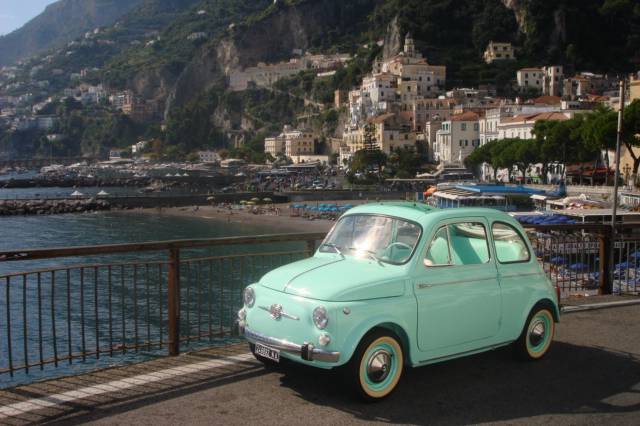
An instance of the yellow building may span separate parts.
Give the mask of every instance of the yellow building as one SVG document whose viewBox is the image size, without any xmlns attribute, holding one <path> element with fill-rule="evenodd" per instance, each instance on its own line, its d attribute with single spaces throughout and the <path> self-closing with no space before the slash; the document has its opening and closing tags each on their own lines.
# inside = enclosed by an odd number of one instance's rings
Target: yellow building
<svg viewBox="0 0 640 426">
<path fill-rule="evenodd" d="M 490 41 L 485 51 L 483 56 L 486 63 L 489 64 L 493 63 L 494 61 L 509 60 L 515 60 L 514 47 L 509 43 L 502 43 Z"/>
<path fill-rule="evenodd" d="M 629 101 L 632 102 L 633 100 L 640 99 L 640 73 L 631 76 L 630 80 L 629 89 Z"/>
</svg>

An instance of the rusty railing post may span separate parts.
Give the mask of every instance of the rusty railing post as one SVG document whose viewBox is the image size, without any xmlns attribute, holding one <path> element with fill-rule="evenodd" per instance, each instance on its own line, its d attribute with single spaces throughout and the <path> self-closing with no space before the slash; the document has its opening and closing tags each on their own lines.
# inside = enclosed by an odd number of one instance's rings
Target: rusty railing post
<svg viewBox="0 0 640 426">
<path fill-rule="evenodd" d="M 599 242 L 599 294 L 612 294 L 612 266 L 610 262 L 611 251 L 614 249 L 614 245 L 611 232 L 605 232 L 598 234 Z"/>
<path fill-rule="evenodd" d="M 314 255 L 316 247 L 315 246 L 315 240 L 307 240 L 306 243 L 306 250 L 308 254 L 309 257 L 312 257 Z"/>
<path fill-rule="evenodd" d="M 170 248 L 169 253 L 168 278 L 168 290 L 167 294 L 168 300 L 168 347 L 170 356 L 177 356 L 180 352 L 180 341 L 179 337 L 180 315 L 179 303 L 180 297 L 180 258 L 179 249 L 175 248 Z"/>
</svg>

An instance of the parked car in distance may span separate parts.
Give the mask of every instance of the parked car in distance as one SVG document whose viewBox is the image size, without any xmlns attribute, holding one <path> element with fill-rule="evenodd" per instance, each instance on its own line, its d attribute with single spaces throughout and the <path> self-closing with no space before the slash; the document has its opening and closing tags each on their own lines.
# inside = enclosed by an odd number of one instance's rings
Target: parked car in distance
<svg viewBox="0 0 640 426">
<path fill-rule="evenodd" d="M 396 388 L 406 365 L 417 367 L 511 345 L 520 360 L 539 360 L 549 351 L 559 317 L 558 294 L 544 273 L 522 228 L 511 216 L 493 209 L 465 208 L 442 210 L 422 204 L 406 202 L 384 202 L 358 206 L 346 212 L 335 225 L 312 257 L 277 268 L 246 288 L 243 295 L 244 306 L 238 313 L 238 324 L 256 358 L 266 363 L 277 363 L 283 358 L 323 369 L 340 368 L 356 392 L 365 399 L 376 400 L 386 397 Z"/>
</svg>

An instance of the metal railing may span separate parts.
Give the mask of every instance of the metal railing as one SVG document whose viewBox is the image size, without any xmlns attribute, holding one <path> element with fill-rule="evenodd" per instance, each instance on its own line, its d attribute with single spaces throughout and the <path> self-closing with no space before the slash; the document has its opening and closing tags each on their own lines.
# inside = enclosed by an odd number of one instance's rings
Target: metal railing
<svg viewBox="0 0 640 426">
<path fill-rule="evenodd" d="M 136 352 L 154 353 L 166 351 L 171 355 L 178 355 L 182 347 L 230 336 L 236 313 L 242 302 L 241 291 L 272 268 L 312 255 L 317 241 L 324 237 L 323 233 L 292 234 L 174 241 L 51 249 L 18 250 L 0 253 L 0 264 L 27 268 L 31 264 L 40 265 L 47 261 L 51 266 L 0 275 L 0 378 L 7 373 L 11 378 L 18 370 L 27 374 L 34 369 L 42 370 L 47 366 L 73 365 L 77 360 L 99 360 L 103 357 L 125 356 Z"/>
<path fill-rule="evenodd" d="M 563 295 L 579 294 L 583 295 L 604 294 L 632 294 L 637 295 L 640 291 L 640 236 L 633 233 L 634 225 L 624 224 L 620 226 L 616 235 L 612 236 L 610 226 L 599 224 L 572 224 L 570 225 L 525 225 L 537 256 L 550 280 L 561 289 Z"/>
<path fill-rule="evenodd" d="M 236 313 L 242 303 L 241 293 L 245 286 L 276 267 L 312 255 L 317 241 L 324 237 L 324 233 L 308 233 L 173 241 L 101 246 L 20 250 L 0 252 L 0 267 L 15 266 L 23 271 L 0 274 L 0 378 L 20 372 L 29 373 L 49 366 L 62 367 L 76 364 L 78 360 L 93 361 L 114 357 L 126 358 L 141 353 L 178 355 L 182 349 L 203 343 L 222 342 L 230 336 Z M 564 295 L 577 293 L 604 294 L 608 293 L 637 294 L 640 290 L 640 238 L 622 226 L 614 240 L 607 225 L 534 225 L 526 226 L 538 258 L 552 281 L 561 288 Z"/>
</svg>

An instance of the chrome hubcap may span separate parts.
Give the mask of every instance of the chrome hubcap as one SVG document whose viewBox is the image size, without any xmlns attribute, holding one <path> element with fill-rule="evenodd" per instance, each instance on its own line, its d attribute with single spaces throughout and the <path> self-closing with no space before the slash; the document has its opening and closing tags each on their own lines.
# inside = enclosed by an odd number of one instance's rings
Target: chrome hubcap
<svg viewBox="0 0 640 426">
<path fill-rule="evenodd" d="M 385 380 L 389 374 L 390 369 L 391 365 L 391 354 L 384 350 L 378 350 L 370 357 L 367 366 L 367 373 L 368 377 L 371 381 L 375 383 L 379 383 Z"/>
<path fill-rule="evenodd" d="M 538 320 L 533 326 L 530 330 L 529 336 L 529 340 L 532 346 L 537 346 L 544 341 L 546 332 L 546 328 L 544 322 Z"/>
</svg>

